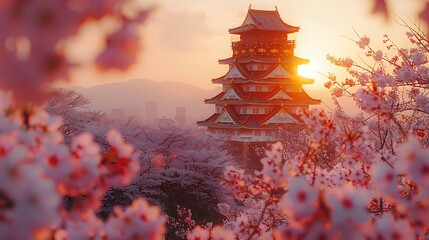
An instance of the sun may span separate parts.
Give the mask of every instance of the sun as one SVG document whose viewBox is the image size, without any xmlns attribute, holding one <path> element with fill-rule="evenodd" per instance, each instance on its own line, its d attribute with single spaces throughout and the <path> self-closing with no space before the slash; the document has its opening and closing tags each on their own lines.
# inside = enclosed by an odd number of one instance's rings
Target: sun
<svg viewBox="0 0 429 240">
<path fill-rule="evenodd" d="M 310 58 L 310 62 L 307 64 L 305 64 L 298 66 L 298 75 L 306 78 L 313 79 L 314 81 L 314 86 L 317 87 L 323 86 L 323 83 L 327 80 L 325 79 L 329 69 L 327 63 L 326 64 L 322 62 L 322 64 L 318 58 Z"/>
<path fill-rule="evenodd" d="M 298 66 L 298 74 L 303 77 L 313 79 L 317 77 L 318 75 L 318 66 L 315 60 L 312 59 L 309 64 L 305 64 L 301 65 Z"/>
</svg>

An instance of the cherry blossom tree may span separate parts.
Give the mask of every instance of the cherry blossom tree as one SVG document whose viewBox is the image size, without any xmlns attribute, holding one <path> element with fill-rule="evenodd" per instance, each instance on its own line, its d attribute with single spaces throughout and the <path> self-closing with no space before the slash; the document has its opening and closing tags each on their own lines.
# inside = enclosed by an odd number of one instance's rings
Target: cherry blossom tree
<svg viewBox="0 0 429 240">
<path fill-rule="evenodd" d="M 317 239 L 321 238 L 334 239 L 354 238 L 359 239 L 417 239 L 427 237 L 429 231 L 427 189 L 429 159 L 427 145 L 428 129 L 427 92 L 428 82 L 427 61 L 429 52 L 426 35 L 421 31 L 406 25 L 407 35 L 412 45 L 410 48 L 400 48 L 386 36 L 384 42 L 386 49 L 378 50 L 372 48 L 370 38 L 364 36 L 355 42 L 364 52 L 366 58 L 360 63 L 349 58 L 327 57 L 332 63 L 345 69 L 349 75 L 341 80 L 331 73 L 325 86 L 331 89 L 334 98 L 353 98 L 360 112 L 349 116 L 337 100 L 337 109 L 331 113 L 316 109 L 300 114 L 309 131 L 308 139 L 303 141 L 308 147 L 303 149 L 292 157 L 287 154 L 280 143 L 274 145 L 262 160 L 263 170 L 250 175 L 235 167 L 228 168 L 224 175 L 225 184 L 241 204 L 242 208 L 232 208 L 226 204 L 219 204 L 221 211 L 229 219 L 223 224 L 224 228 L 231 230 L 241 239 Z M 327 146 L 334 146 L 330 150 L 336 153 L 327 158 L 323 153 Z M 397 228 L 391 226 L 402 226 Z"/>
<path fill-rule="evenodd" d="M 33 108 L 27 119 L 21 116 L 20 109 L 7 104 L 8 100 L 3 95 L 1 114 L 0 144 L 1 154 L 1 178 L 0 194 L 2 206 L 1 211 L 0 229 L 1 235 L 9 239 L 46 239 L 54 237 L 58 239 L 78 239 L 94 237 L 104 237 L 108 239 L 118 239 L 117 234 L 125 231 L 133 237 L 151 235 L 155 239 L 160 239 L 165 230 L 164 219 L 157 208 L 149 207 L 145 200 L 136 200 L 131 207 L 124 212 L 119 208 L 115 210 L 115 215 L 104 223 L 95 216 L 95 212 L 100 206 L 102 195 L 113 186 L 123 186 L 131 182 L 132 177 L 139 169 L 134 149 L 130 145 L 126 144 L 119 133 L 114 130 L 109 131 L 106 137 L 111 150 L 101 156 L 99 146 L 94 143 L 92 135 L 88 133 L 83 133 L 73 138 L 70 146 L 66 146 L 63 142 L 63 136 L 57 130 L 61 124 L 60 118 L 50 116 L 42 110 Z M 65 197 L 72 197 L 74 200 L 68 210 L 62 208 L 61 199 Z M 136 228 L 124 230 L 129 221 L 133 221 Z M 141 217 L 146 212 L 148 217 Z"/>
<path fill-rule="evenodd" d="M 107 121 L 106 114 L 99 111 L 94 111 L 87 108 L 90 100 L 78 92 L 68 89 L 59 89 L 53 92 L 53 96 L 47 102 L 45 109 L 50 115 L 62 117 L 62 124 L 59 130 L 65 137 L 65 143 L 69 144 L 73 136 L 83 132 L 95 125 L 104 123 Z"/>
<path fill-rule="evenodd" d="M 103 202 L 104 206 L 101 210 L 105 215 L 110 213 L 113 205 L 127 206 L 135 199 L 144 197 L 150 202 L 158 206 L 171 217 L 177 217 L 176 210 L 178 205 L 191 210 L 197 224 L 201 224 L 211 222 L 220 223 L 222 218 L 217 207 L 218 202 L 230 202 L 231 198 L 225 188 L 219 184 L 221 180 L 222 172 L 227 165 L 236 165 L 231 155 L 225 149 L 226 142 L 221 142 L 209 135 L 193 130 L 170 126 L 160 128 L 143 126 L 135 123 L 127 124 L 112 124 L 123 133 L 125 139 L 136 148 L 139 154 L 140 171 L 130 184 L 124 187 L 111 189 Z M 101 135 L 100 126 L 91 127 L 96 139 Z M 107 132 L 111 125 L 104 125 L 101 127 Z M 174 237 L 174 232 L 170 232 L 168 236 Z M 105 142 L 100 146 L 108 146 Z"/>
<path fill-rule="evenodd" d="M 232 156 L 227 153 L 227 142 L 220 141 L 213 136 L 190 129 L 169 126 L 161 127 L 147 126 L 131 121 L 111 121 L 106 116 L 96 117 L 101 114 L 90 112 L 84 109 L 79 109 L 78 106 L 84 106 L 89 102 L 83 96 L 71 90 L 60 90 L 56 98 L 50 101 L 48 107 L 51 114 L 60 115 L 67 124 L 63 124 L 61 128 L 68 130 L 64 134 L 65 142 L 70 142 L 75 136 L 85 132 L 90 132 L 100 147 L 100 153 L 105 154 L 110 151 L 111 147 L 105 137 L 109 130 L 113 128 L 121 132 L 125 140 L 135 148 L 140 169 L 137 175 L 128 186 L 114 186 L 108 190 L 103 198 L 101 207 L 96 214 L 103 219 L 107 219 L 113 212 L 115 206 L 127 207 L 136 199 L 144 197 L 151 203 L 160 207 L 164 213 L 168 215 L 171 220 L 175 217 L 180 217 L 175 213 L 178 205 L 188 208 L 192 212 L 197 224 L 212 222 L 221 223 L 222 216 L 219 212 L 217 205 L 220 202 L 230 202 L 231 198 L 226 190 L 220 184 L 223 169 L 229 165 L 235 165 Z M 167 236 L 174 237 L 173 225 L 170 223 L 171 230 Z M 178 229 L 184 238 L 187 232 Z M 68 202 L 73 202 L 75 198 L 67 198 Z"/>
<path fill-rule="evenodd" d="M 136 26 L 142 23 L 148 14 L 147 10 L 124 11 L 133 2 L 127 1 L 93 1 L 89 2 L 76 0 L 46 1 L 33 1 L 0 1 L 0 86 L 4 91 L 0 97 L 0 234 L 5 239 L 105 239 L 161 239 L 165 232 L 165 219 L 158 208 L 151 206 L 143 199 L 136 199 L 128 209 L 115 208 L 113 216 L 103 222 L 95 216 L 95 212 L 100 206 L 104 193 L 113 186 L 123 186 L 129 184 L 139 169 L 136 152 L 132 146 L 126 143 L 117 130 L 111 130 L 104 136 L 110 150 L 101 155 L 99 145 L 95 143 L 92 134 L 85 132 L 75 135 L 67 146 L 64 142 L 64 137 L 58 130 L 64 124 L 59 116 L 51 116 L 42 108 L 52 93 L 51 83 L 67 79 L 71 68 L 77 67 L 78 63 L 72 63 L 66 54 L 66 40 L 75 35 L 87 21 L 100 22 L 107 16 L 118 22 L 119 27 L 106 35 L 106 46 L 96 59 L 96 65 L 103 69 L 112 68 L 125 69 L 133 63 L 139 44 Z M 75 107 L 86 100 L 70 96 L 73 100 L 68 107 Z M 72 203 L 65 208 L 61 200 L 68 197 L 73 199 Z"/>
<path fill-rule="evenodd" d="M 0 1 L 0 43 L 0 74 L 1 78 L 0 87 L 10 91 L 14 96 L 14 102 L 22 105 L 37 104 L 43 103 L 49 96 L 51 84 L 57 81 L 68 81 L 70 69 L 78 67 L 78 63 L 71 62 L 66 53 L 68 39 L 76 35 L 86 22 L 101 22 L 106 16 L 117 22 L 120 27 L 116 29 L 106 29 L 104 38 L 106 42 L 106 48 L 95 57 L 95 63 L 101 70 L 112 69 L 126 69 L 133 64 L 136 59 L 136 54 L 140 48 L 137 26 L 145 20 L 148 14 L 148 10 L 142 10 L 131 1 L 98 0 L 89 2 L 80 0 L 40 1 L 34 0 L 30 1 Z"/>
<path fill-rule="evenodd" d="M 135 27 L 146 19 L 147 11 L 136 10 L 130 1 L 83 1 L 77 0 L 31 1 L 0 1 L 0 87 L 6 91 L 0 99 L 0 236 L 9 239 L 162 239 L 166 232 L 166 219 L 159 207 L 151 206 L 144 196 L 168 210 L 167 198 L 159 198 L 154 190 L 160 183 L 167 188 L 159 194 L 164 194 L 176 184 L 181 186 L 177 190 L 193 196 L 193 201 L 219 197 L 223 194 L 216 182 L 222 166 L 228 163 L 228 157 L 207 137 L 177 129 L 163 129 L 162 133 L 149 129 L 138 129 L 124 125 L 118 126 L 119 130 L 109 130 L 114 125 L 97 126 L 86 123 L 63 136 L 59 130 L 67 120 L 47 114 L 43 105 L 52 93 L 51 84 L 56 81 L 67 80 L 70 69 L 78 66 L 69 61 L 65 51 L 67 39 L 76 34 L 86 21 L 100 21 L 107 15 L 119 23 L 118 28 L 106 34 L 106 47 L 95 59 L 95 64 L 102 70 L 113 68 L 126 69 L 134 62 L 140 42 Z M 398 47 L 387 35 L 384 42 L 387 49 L 372 49 L 370 37 L 362 36 L 355 43 L 363 49 L 366 60 L 360 63 L 350 58 L 327 57 L 331 62 L 345 69 L 349 75 L 342 80 L 331 74 L 326 85 L 337 98 L 352 97 L 361 111 L 356 115 L 348 115 L 338 102 L 336 111 L 329 113 L 316 109 L 300 114 L 308 129 L 307 147 L 294 154 L 287 154 L 280 143 L 274 144 L 262 160 L 263 169 L 249 175 L 236 166 L 226 167 L 220 183 L 235 197 L 235 203 L 219 203 L 219 210 L 227 219 L 221 224 L 199 226 L 190 219 L 190 212 L 179 209 L 188 222 L 188 230 L 183 236 L 189 239 L 389 239 L 426 239 L 429 231 L 429 196 L 428 103 L 427 88 L 429 81 L 428 61 L 429 43 L 425 33 L 409 26 L 407 35 L 412 46 L 408 48 Z M 99 210 L 104 194 L 112 188 L 120 194 L 130 196 L 129 207 L 114 206 L 111 215 L 103 222 L 94 213 Z M 385 12 L 387 2 L 376 0 L 375 12 Z M 86 102 L 72 96 L 71 106 Z M 52 112 L 62 113 L 61 107 L 50 105 Z M 66 205 L 62 204 L 63 198 L 72 200 Z M 202 185 L 212 192 L 199 191 Z M 129 143 L 135 144 L 137 151 Z"/>
</svg>

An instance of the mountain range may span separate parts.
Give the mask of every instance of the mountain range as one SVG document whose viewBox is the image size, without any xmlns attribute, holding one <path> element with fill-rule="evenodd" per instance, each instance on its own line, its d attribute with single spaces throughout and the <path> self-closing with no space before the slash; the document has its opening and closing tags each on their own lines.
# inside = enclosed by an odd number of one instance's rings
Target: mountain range
<svg viewBox="0 0 429 240">
<path fill-rule="evenodd" d="M 213 114 L 215 108 L 211 105 L 204 104 L 204 99 L 213 97 L 221 91 L 220 88 L 211 90 L 207 90 L 188 84 L 177 82 L 157 82 L 146 79 L 134 79 L 124 82 L 110 83 L 86 88 L 82 87 L 74 87 L 73 89 L 86 97 L 90 100 L 89 109 L 110 113 L 112 109 L 124 109 L 126 115 L 136 115 L 136 112 L 142 114 L 143 120 L 146 110 L 146 104 L 149 102 L 156 102 L 157 108 L 157 118 L 175 118 L 176 114 L 176 107 L 186 107 L 186 121 L 190 124 L 194 123 L 199 120 L 203 120 Z"/>
</svg>

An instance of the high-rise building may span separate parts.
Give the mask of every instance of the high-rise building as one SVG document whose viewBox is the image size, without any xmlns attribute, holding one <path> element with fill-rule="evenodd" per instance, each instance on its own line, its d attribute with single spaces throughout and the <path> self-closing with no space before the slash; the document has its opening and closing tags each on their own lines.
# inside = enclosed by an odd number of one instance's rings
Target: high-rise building
<svg viewBox="0 0 429 240">
<path fill-rule="evenodd" d="M 294 56 L 295 41 L 288 39 L 289 34 L 298 32 L 299 27 L 292 26 L 283 22 L 277 9 L 273 11 L 257 10 L 249 8 L 246 17 L 241 26 L 229 29 L 229 33 L 234 35 L 232 39 L 232 48 L 233 54 L 230 58 L 219 60 L 220 64 L 229 65 L 229 71 L 223 76 L 212 80 L 213 84 L 221 84 L 224 88 L 219 94 L 204 101 L 215 106 L 215 113 L 204 121 L 199 121 L 197 125 L 206 127 L 213 133 L 226 135 L 231 141 L 244 142 L 269 142 L 278 140 L 279 127 L 293 127 L 302 122 L 296 114 L 298 109 L 307 110 L 310 105 L 320 104 L 320 100 L 312 99 L 302 88 L 302 84 L 313 84 L 313 80 L 299 76 L 297 72 L 298 65 L 306 64 L 310 61 Z"/>
<path fill-rule="evenodd" d="M 155 102 L 147 102 L 146 105 L 145 114 L 146 112 L 145 119 L 147 124 L 155 124 L 157 119 L 157 103 Z"/>
<path fill-rule="evenodd" d="M 186 123 L 186 107 L 176 107 L 176 115 L 175 119 L 179 125 L 185 125 Z"/>
</svg>

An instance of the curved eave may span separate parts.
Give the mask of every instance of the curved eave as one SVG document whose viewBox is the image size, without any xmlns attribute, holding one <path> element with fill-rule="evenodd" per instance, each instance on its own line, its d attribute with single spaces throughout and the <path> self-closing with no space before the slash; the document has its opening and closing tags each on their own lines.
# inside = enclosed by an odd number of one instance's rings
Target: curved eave
<svg viewBox="0 0 429 240">
<path fill-rule="evenodd" d="M 308 59 L 302 58 L 294 56 L 294 57 L 291 62 L 293 64 L 301 65 L 303 64 L 307 64 L 311 61 Z"/>
<path fill-rule="evenodd" d="M 233 63 L 234 63 L 234 58 L 232 57 L 228 57 L 230 58 L 220 59 L 219 58 L 218 63 L 221 64 L 225 64 L 229 65 Z"/>
<path fill-rule="evenodd" d="M 301 58 L 296 56 L 284 57 L 279 57 L 281 58 L 275 57 L 274 57 L 252 56 L 250 57 L 240 57 L 235 59 L 236 64 L 237 63 L 253 63 L 251 62 L 260 63 L 271 63 L 292 64 L 301 65 L 303 64 L 307 64 L 311 61 L 309 59 Z M 232 57 L 228 57 L 230 58 L 220 59 L 219 58 L 218 63 L 221 64 L 229 65 L 234 63 L 234 58 Z"/>
<path fill-rule="evenodd" d="M 211 104 L 224 105 L 226 104 L 231 105 L 254 105 L 275 106 L 299 106 L 316 105 L 321 103 L 321 100 L 316 99 L 304 100 L 293 100 L 275 99 L 267 101 L 255 101 L 233 100 L 224 100 L 208 99 L 204 102 L 207 104 Z"/>
<path fill-rule="evenodd" d="M 220 79 L 212 79 L 212 83 L 215 84 L 230 84 L 231 82 L 231 80 L 227 80 L 219 78 Z"/>
<path fill-rule="evenodd" d="M 229 33 L 232 34 L 239 34 L 247 32 L 254 30 L 266 31 L 273 32 L 282 32 L 288 34 L 294 33 L 299 31 L 300 27 L 297 27 L 285 24 L 282 28 L 283 29 L 265 28 L 258 25 L 252 24 L 248 24 L 250 25 L 244 25 L 234 28 L 228 30 Z"/>
<path fill-rule="evenodd" d="M 218 100 L 224 96 L 225 92 L 220 92 L 220 93 L 213 97 L 209 99 L 205 99 L 204 102 L 206 102 L 212 100 Z"/>
<path fill-rule="evenodd" d="M 207 127 L 222 128 L 237 129 L 241 128 L 241 126 L 236 124 L 228 124 L 216 123 L 208 122 L 200 121 L 202 122 L 197 122 L 197 125 Z"/>
<path fill-rule="evenodd" d="M 258 126 L 244 126 L 240 125 L 226 126 L 221 124 L 217 124 L 211 123 L 213 124 L 206 124 L 204 125 L 200 124 L 198 125 L 210 128 L 226 129 L 224 128 L 231 129 L 239 129 L 258 130 L 276 130 L 281 126 L 285 126 L 290 124 L 273 124 Z M 295 123 L 294 125 L 296 125 Z"/>
<path fill-rule="evenodd" d="M 231 34 L 238 34 L 249 31 L 253 30 L 257 27 L 253 24 L 249 24 L 251 25 L 242 25 L 238 27 L 230 29 L 227 31 Z"/>
<path fill-rule="evenodd" d="M 197 125 L 210 128 L 227 129 L 237 129 L 262 130 L 275 130 L 282 126 L 293 125 L 302 124 L 301 122 L 299 123 L 292 123 L 294 124 L 288 123 L 273 123 L 269 124 L 257 125 L 256 124 L 252 126 L 245 125 L 229 124 L 225 124 L 202 121 L 197 121 Z"/>
<path fill-rule="evenodd" d="M 220 114 L 219 113 L 215 113 L 213 114 L 209 117 L 206 119 L 201 121 L 197 121 L 197 125 L 198 124 L 206 122 L 212 122 L 218 118 Z"/>
<path fill-rule="evenodd" d="M 229 32 L 233 34 L 237 34 L 255 29 L 266 31 L 274 31 L 287 33 L 291 33 L 299 31 L 299 27 L 292 26 L 284 22 L 281 17 L 277 9 L 273 11 L 271 10 L 261 10 L 253 9 L 249 8 L 246 17 L 241 26 L 235 28 L 229 29 Z"/>
<path fill-rule="evenodd" d="M 277 83 L 286 84 L 295 84 L 293 85 L 300 84 L 313 84 L 315 80 L 306 78 L 299 76 L 293 76 L 290 78 L 270 78 L 254 80 L 251 81 L 255 81 L 259 83 Z"/>
<path fill-rule="evenodd" d="M 314 82 L 314 80 L 312 79 L 310 79 L 299 76 L 300 77 L 296 77 L 298 78 L 298 82 L 299 82 L 303 84 L 313 84 Z"/>
<path fill-rule="evenodd" d="M 285 79 L 277 79 L 273 78 L 265 79 L 224 79 L 220 78 L 216 79 L 212 79 L 212 83 L 215 84 L 229 84 L 233 83 L 240 84 L 250 83 L 263 84 L 278 84 L 287 85 L 308 84 L 313 84 L 315 80 L 301 77 L 296 77 L 298 78 L 297 80 Z"/>
</svg>

